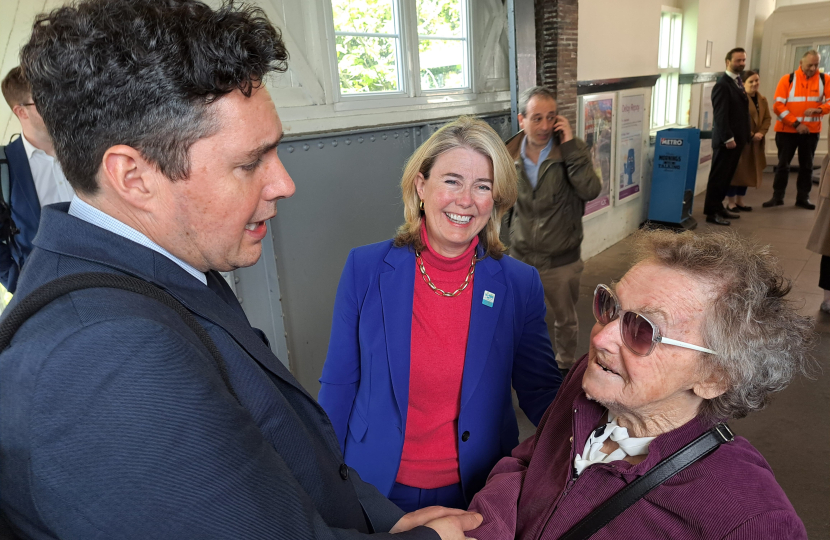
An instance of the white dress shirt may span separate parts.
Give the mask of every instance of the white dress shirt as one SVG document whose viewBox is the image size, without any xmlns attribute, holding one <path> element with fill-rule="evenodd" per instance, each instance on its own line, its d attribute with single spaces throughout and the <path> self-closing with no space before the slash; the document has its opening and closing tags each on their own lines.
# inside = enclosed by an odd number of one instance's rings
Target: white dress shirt
<svg viewBox="0 0 830 540">
<path fill-rule="evenodd" d="M 21 136 L 41 207 L 51 204 L 71 201 L 74 195 L 74 191 L 66 179 L 58 160 L 32 145 L 22 134 Z"/>
</svg>

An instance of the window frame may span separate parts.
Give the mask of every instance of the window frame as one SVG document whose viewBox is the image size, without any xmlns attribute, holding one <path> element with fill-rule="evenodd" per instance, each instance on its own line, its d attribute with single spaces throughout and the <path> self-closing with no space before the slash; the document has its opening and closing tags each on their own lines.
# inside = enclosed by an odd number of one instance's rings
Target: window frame
<svg viewBox="0 0 830 540">
<path fill-rule="evenodd" d="M 332 101 L 345 109 L 360 109 L 381 106 L 401 106 L 411 103 L 413 97 L 430 104 L 436 96 L 454 96 L 467 102 L 463 94 L 475 94 L 476 79 L 473 59 L 473 34 L 472 30 L 473 4 L 472 0 L 461 0 L 462 37 L 451 39 L 465 41 L 466 45 L 463 49 L 466 71 L 465 86 L 456 88 L 422 89 L 420 82 L 420 60 L 419 45 L 422 37 L 418 33 L 418 0 L 392 0 L 394 23 L 399 33 L 398 67 L 399 83 L 399 91 L 358 92 L 350 94 L 343 93 L 340 86 L 340 72 L 337 59 L 336 40 L 339 35 L 364 35 L 357 32 L 337 32 L 334 27 L 332 0 L 325 0 L 324 5 L 332 87 Z M 374 104 L 370 105 L 364 104 L 368 100 L 380 100 L 384 105 Z M 435 39 L 439 36 L 425 36 L 426 39 Z"/>
<path fill-rule="evenodd" d="M 680 104 L 680 89 L 679 80 L 681 68 L 681 59 L 683 28 L 683 13 L 680 9 L 662 5 L 660 17 L 660 30 L 658 48 L 657 66 L 660 77 L 653 88 L 650 121 L 650 130 L 654 131 L 678 124 Z M 668 16 L 668 36 L 664 36 Z M 663 116 L 658 122 L 658 116 Z"/>
</svg>

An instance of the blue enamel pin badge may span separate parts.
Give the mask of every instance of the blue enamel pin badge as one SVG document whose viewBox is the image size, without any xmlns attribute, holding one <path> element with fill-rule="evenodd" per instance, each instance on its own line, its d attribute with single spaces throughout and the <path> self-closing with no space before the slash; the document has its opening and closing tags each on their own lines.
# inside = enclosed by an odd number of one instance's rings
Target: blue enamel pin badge
<svg viewBox="0 0 830 540">
<path fill-rule="evenodd" d="M 489 291 L 485 291 L 483 297 L 482 304 L 485 305 L 489 307 L 493 307 L 494 304 L 495 294 Z"/>
</svg>

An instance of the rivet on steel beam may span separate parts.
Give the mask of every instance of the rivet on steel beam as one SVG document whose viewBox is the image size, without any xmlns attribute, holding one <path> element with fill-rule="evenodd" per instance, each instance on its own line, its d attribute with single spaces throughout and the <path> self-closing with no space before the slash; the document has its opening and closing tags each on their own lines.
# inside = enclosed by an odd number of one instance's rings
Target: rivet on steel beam
<svg viewBox="0 0 830 540">
<path fill-rule="evenodd" d="M 303 146 L 303 150 L 306 151 L 308 151 L 310 147 L 308 144 L 304 144 Z"/>
<path fill-rule="evenodd" d="M 294 152 L 294 148 L 293 146 L 289 146 L 287 150 L 288 150 L 289 153 L 293 153 Z"/>
</svg>

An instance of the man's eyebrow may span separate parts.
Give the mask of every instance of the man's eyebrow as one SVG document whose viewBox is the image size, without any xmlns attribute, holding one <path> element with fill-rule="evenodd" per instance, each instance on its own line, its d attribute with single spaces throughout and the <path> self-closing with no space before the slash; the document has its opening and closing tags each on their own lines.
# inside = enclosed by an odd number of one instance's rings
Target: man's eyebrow
<svg viewBox="0 0 830 540">
<path fill-rule="evenodd" d="M 246 156 L 251 162 L 260 158 L 264 155 L 273 150 L 279 145 L 284 136 L 283 132 L 277 139 L 276 141 L 268 142 L 264 143 L 255 149 L 249 152 Z"/>
</svg>

